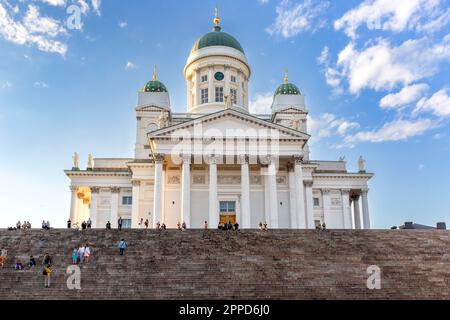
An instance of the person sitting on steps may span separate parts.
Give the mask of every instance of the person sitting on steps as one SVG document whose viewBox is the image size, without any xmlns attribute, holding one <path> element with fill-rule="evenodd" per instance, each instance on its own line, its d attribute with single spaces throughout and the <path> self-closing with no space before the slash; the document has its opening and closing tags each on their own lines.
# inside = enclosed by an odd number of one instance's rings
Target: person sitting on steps
<svg viewBox="0 0 450 320">
<path fill-rule="evenodd" d="M 180 222 L 177 222 L 177 229 L 181 231 L 182 229 L 181 230 L 181 226 Z"/>
<path fill-rule="evenodd" d="M 33 256 L 31 254 L 28 266 L 30 268 L 32 268 L 36 266 L 36 262 Z"/>
<path fill-rule="evenodd" d="M 82 226 L 82 230 L 86 230 L 87 226 L 87 224 L 84 220 L 81 225 Z"/>
<path fill-rule="evenodd" d="M 263 227 L 263 231 L 267 231 L 268 230 L 267 223 L 268 222 L 264 222 Z"/>
<path fill-rule="evenodd" d="M 106 229 L 109 229 L 107 230 L 111 229 L 111 224 L 109 220 L 106 225 Z"/>
<path fill-rule="evenodd" d="M 19 261 L 17 261 L 14 268 L 16 270 L 22 270 L 24 269 L 23 264 Z"/>
<path fill-rule="evenodd" d="M 182 229 L 184 232 L 187 228 L 185 221 L 183 221 L 182 225 Z"/>
<path fill-rule="evenodd" d="M 238 231 L 239 231 L 239 225 L 237 221 L 236 221 L 234 225 L 233 226 L 233 230 Z"/>
<path fill-rule="evenodd" d="M 156 224 L 156 229 L 159 230 L 161 229 L 161 226 L 159 220 Z"/>
<path fill-rule="evenodd" d="M 326 227 L 325 221 L 324 223 L 323 221 L 322 227 L 322 231 L 326 231 L 327 230 Z"/>
<path fill-rule="evenodd" d="M 166 230 L 166 226 L 164 222 L 161 227 L 162 230 Z"/>
<path fill-rule="evenodd" d="M 206 221 L 204 221 L 204 229 L 207 230 L 208 228 L 208 222 Z"/>
<path fill-rule="evenodd" d="M 145 229 L 148 229 L 149 224 L 149 220 L 147 218 L 144 223 Z"/>
</svg>

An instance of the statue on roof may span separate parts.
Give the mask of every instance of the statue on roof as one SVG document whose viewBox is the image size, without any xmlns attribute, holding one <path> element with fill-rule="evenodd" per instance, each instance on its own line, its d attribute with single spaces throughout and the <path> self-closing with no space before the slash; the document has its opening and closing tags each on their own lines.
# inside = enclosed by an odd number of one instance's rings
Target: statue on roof
<svg viewBox="0 0 450 320">
<path fill-rule="evenodd" d="M 161 112 L 161 113 L 158 119 L 158 128 L 161 129 L 167 127 L 169 124 L 169 118 L 167 112 Z"/>
<path fill-rule="evenodd" d="M 360 156 L 358 162 L 359 173 L 360 172 L 365 172 L 365 161 L 362 156 Z"/>
<path fill-rule="evenodd" d="M 78 170 L 79 168 L 79 158 L 77 152 L 74 152 L 73 157 L 72 155 L 73 165 L 72 170 Z"/>
<path fill-rule="evenodd" d="M 93 170 L 93 159 L 92 154 L 90 154 L 88 155 L 87 170 Z"/>
</svg>

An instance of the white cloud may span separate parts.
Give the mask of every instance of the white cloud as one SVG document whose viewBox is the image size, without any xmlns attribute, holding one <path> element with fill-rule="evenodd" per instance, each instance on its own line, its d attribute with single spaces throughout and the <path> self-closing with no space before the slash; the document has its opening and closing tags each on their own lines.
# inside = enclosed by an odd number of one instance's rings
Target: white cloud
<svg viewBox="0 0 450 320">
<path fill-rule="evenodd" d="M 357 123 L 348 121 L 342 118 L 337 118 L 336 115 L 329 113 L 324 113 L 315 118 L 308 115 L 308 132 L 312 137 L 312 142 L 316 142 L 324 138 L 325 138 L 337 135 L 343 136 L 347 134 L 350 130 L 359 128 L 361 126 Z"/>
<path fill-rule="evenodd" d="M 271 107 L 273 100 L 273 93 L 269 92 L 265 92 L 267 93 L 260 94 L 256 94 L 256 96 L 251 100 L 249 109 L 251 114 L 270 114 L 271 112 Z"/>
<path fill-rule="evenodd" d="M 387 123 L 381 128 L 377 130 L 367 131 L 362 131 L 355 134 L 346 136 L 344 141 L 347 146 L 352 147 L 356 144 L 362 142 L 369 142 L 378 143 L 386 141 L 397 141 L 406 140 L 413 137 L 419 136 L 428 131 L 436 127 L 436 126 L 430 119 L 420 119 L 413 121 L 400 119 Z"/>
<path fill-rule="evenodd" d="M 320 65 L 327 64 L 329 60 L 329 50 L 328 46 L 325 46 L 322 50 L 320 55 L 321 56 L 317 57 L 317 63 Z"/>
<path fill-rule="evenodd" d="M 30 33 L 40 33 L 45 34 L 51 37 L 55 37 L 66 32 L 65 28 L 60 25 L 59 21 L 48 17 L 41 17 L 39 10 L 36 6 L 30 5 L 26 14 L 23 20 L 23 24 Z"/>
<path fill-rule="evenodd" d="M 48 88 L 48 84 L 44 82 L 40 81 L 38 81 L 34 83 L 34 86 L 37 87 L 44 88 Z"/>
<path fill-rule="evenodd" d="M 262 4 L 266 4 L 270 1 L 268 0 L 259 0 L 259 3 Z"/>
<path fill-rule="evenodd" d="M 133 62 L 129 61 L 127 61 L 125 68 L 127 70 L 131 69 L 135 69 L 136 67 L 136 66 Z"/>
<path fill-rule="evenodd" d="M 419 170 L 423 170 L 425 167 L 425 165 L 423 164 L 419 164 L 418 166 Z"/>
<path fill-rule="evenodd" d="M 80 8 L 82 13 L 86 15 L 89 12 L 90 8 L 88 3 L 84 0 L 77 0 L 77 3 Z"/>
<path fill-rule="evenodd" d="M 282 0 L 276 9 L 277 17 L 274 23 L 265 30 L 271 35 L 280 35 L 285 38 L 291 38 L 303 31 L 314 30 L 324 26 L 324 21 L 325 20 L 318 18 L 324 14 L 329 5 L 330 4 L 326 1 L 313 2 L 312 0 L 305 0 L 301 3 L 292 4 L 290 0 Z"/>
<path fill-rule="evenodd" d="M 366 0 L 356 7 L 348 11 L 339 19 L 334 22 L 334 26 L 336 30 L 343 29 L 347 36 L 353 39 L 357 38 L 357 29 L 361 26 L 365 24 L 368 29 L 377 29 L 387 31 L 402 32 L 400 31 L 414 29 L 431 31 L 441 29 L 448 21 L 447 15 L 440 7 L 441 0 L 410 0 L 406 1 L 380 0 Z"/>
<path fill-rule="evenodd" d="M 57 40 L 50 39 L 51 37 L 62 32 L 60 28 L 54 28 L 53 22 L 51 19 L 47 20 L 41 17 L 39 22 L 30 23 L 15 21 L 8 13 L 0 2 L 0 35 L 6 40 L 21 45 L 36 45 L 39 50 L 47 52 L 56 53 L 61 55 L 65 55 L 67 51 L 67 45 Z M 29 12 L 33 12 L 29 8 Z"/>
<path fill-rule="evenodd" d="M 0 89 L 6 89 L 12 87 L 12 83 L 8 81 L 2 81 L 4 82 L 0 82 Z"/>
<path fill-rule="evenodd" d="M 122 28 L 122 29 L 127 27 L 128 25 L 129 24 L 125 21 L 119 21 L 118 24 L 119 27 Z"/>
<path fill-rule="evenodd" d="M 437 133 L 433 135 L 433 139 L 437 140 L 442 138 L 444 135 L 440 133 Z"/>
<path fill-rule="evenodd" d="M 389 94 L 385 96 L 381 99 L 379 104 L 381 108 L 396 108 L 401 107 L 418 100 L 422 95 L 429 87 L 427 84 L 412 84 L 414 85 L 407 86 L 403 88 L 398 92 Z"/>
<path fill-rule="evenodd" d="M 437 43 L 432 43 L 427 38 L 415 39 L 411 39 L 404 42 L 399 46 L 391 46 L 390 42 L 385 39 L 378 39 L 374 44 L 370 44 L 361 50 L 355 49 L 355 44 L 351 42 L 339 53 L 338 57 L 337 66 L 341 75 L 347 78 L 350 92 L 356 94 L 363 88 L 368 88 L 376 90 L 387 89 L 392 89 L 399 84 L 404 86 L 421 79 L 429 77 L 435 74 L 439 71 L 439 64 L 445 60 L 450 61 L 450 34 L 443 38 L 441 42 Z"/>
<path fill-rule="evenodd" d="M 92 0 L 92 6 L 97 15 L 101 16 L 100 8 L 101 4 L 101 0 Z"/>
<path fill-rule="evenodd" d="M 52 6 L 65 6 L 66 4 L 66 0 L 40 0 L 43 2 Z"/>
<path fill-rule="evenodd" d="M 429 98 L 423 98 L 418 101 L 414 114 L 416 114 L 420 112 L 431 111 L 434 115 L 439 116 L 450 116 L 450 97 L 447 92 L 447 89 L 441 89 L 435 93 Z"/>
</svg>

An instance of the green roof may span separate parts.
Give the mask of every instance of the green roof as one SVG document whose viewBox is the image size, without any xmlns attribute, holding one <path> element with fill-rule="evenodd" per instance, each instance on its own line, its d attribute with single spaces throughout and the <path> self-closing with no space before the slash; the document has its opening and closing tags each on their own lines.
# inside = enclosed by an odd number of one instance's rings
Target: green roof
<svg viewBox="0 0 450 320">
<path fill-rule="evenodd" d="M 279 86 L 275 92 L 275 95 L 299 95 L 301 94 L 299 89 L 298 88 L 298 87 L 293 84 L 289 83 L 283 83 L 283 84 Z"/>
<path fill-rule="evenodd" d="M 213 46 L 224 46 L 233 48 L 243 53 L 245 52 L 242 47 L 238 41 L 232 36 L 227 33 L 221 31 L 221 29 L 219 26 L 215 26 L 212 32 L 207 33 L 198 39 L 193 46 L 191 52 L 194 52 L 202 48 Z"/>
<path fill-rule="evenodd" d="M 164 84 L 161 82 L 157 80 L 152 80 L 147 83 L 143 89 L 143 92 L 168 92 L 168 91 Z"/>
</svg>

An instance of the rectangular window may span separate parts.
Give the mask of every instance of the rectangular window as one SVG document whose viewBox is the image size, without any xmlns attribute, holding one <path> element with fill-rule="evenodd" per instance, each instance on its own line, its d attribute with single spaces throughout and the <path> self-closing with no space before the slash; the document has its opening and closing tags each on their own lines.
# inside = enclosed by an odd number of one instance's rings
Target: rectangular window
<svg viewBox="0 0 450 320">
<path fill-rule="evenodd" d="M 131 219 L 123 219 L 122 222 L 122 228 L 125 229 L 131 229 Z"/>
<path fill-rule="evenodd" d="M 201 89 L 201 104 L 209 103 L 208 102 L 208 90 L 207 88 L 205 89 Z"/>
<path fill-rule="evenodd" d="M 231 76 L 231 82 L 236 83 L 236 76 L 232 75 Z"/>
<path fill-rule="evenodd" d="M 207 82 L 208 78 L 208 76 L 207 75 L 203 75 L 202 77 L 201 75 L 201 82 Z"/>
<path fill-rule="evenodd" d="M 237 90 L 235 89 L 230 89 L 230 91 L 231 101 L 232 105 L 237 104 Z"/>
<path fill-rule="evenodd" d="M 123 196 L 122 199 L 122 205 L 132 205 L 132 197 L 130 196 Z"/>
<path fill-rule="evenodd" d="M 215 90 L 215 101 L 218 102 L 223 102 L 224 100 L 224 88 L 222 87 L 216 87 Z"/>
<path fill-rule="evenodd" d="M 220 212 L 223 213 L 234 213 L 236 212 L 235 203 L 234 201 L 221 201 L 220 204 Z"/>
<path fill-rule="evenodd" d="M 314 206 L 318 207 L 319 205 L 319 198 L 313 198 L 313 202 Z"/>
</svg>

